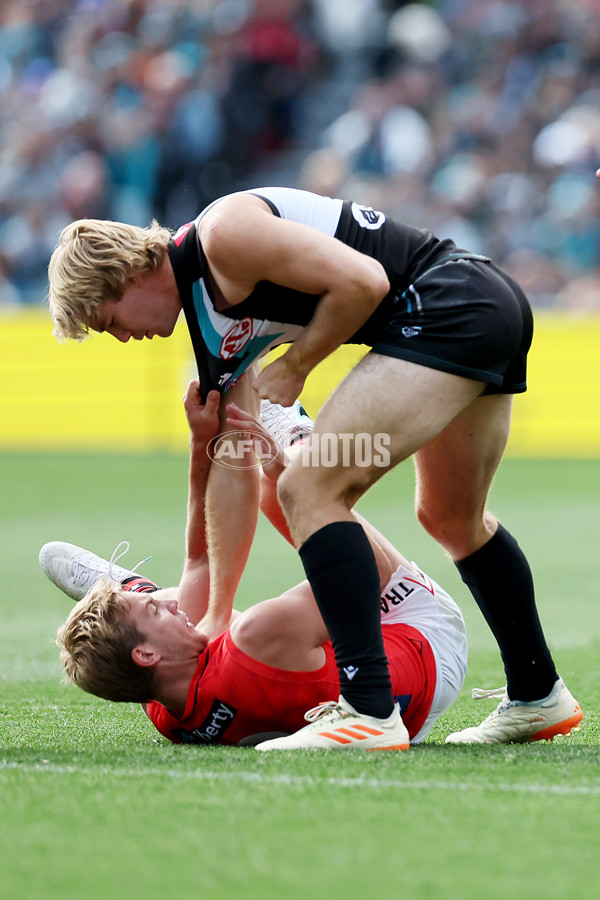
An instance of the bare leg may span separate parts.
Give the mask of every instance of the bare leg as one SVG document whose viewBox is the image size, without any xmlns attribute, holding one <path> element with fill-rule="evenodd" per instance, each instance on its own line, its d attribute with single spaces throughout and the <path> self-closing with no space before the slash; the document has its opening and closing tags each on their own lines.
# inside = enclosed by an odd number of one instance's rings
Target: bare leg
<svg viewBox="0 0 600 900">
<path fill-rule="evenodd" d="M 416 497 L 416 512 L 421 524 L 446 550 L 453 560 L 464 558 L 482 546 L 496 530 L 496 520 L 486 512 L 486 503 L 492 481 L 504 451 L 509 433 L 512 399 L 511 395 L 493 395 L 476 399 L 438 435 L 416 452 L 415 463 L 417 476 Z"/>
<path fill-rule="evenodd" d="M 507 676 L 507 687 L 510 698 L 527 701 L 547 697 L 558 677 L 537 613 L 532 573 L 526 558 L 515 540 L 485 508 L 487 496 L 507 439 L 510 421 L 511 397 L 503 395 L 479 398 L 415 455 L 417 478 L 416 508 L 418 518 L 425 528 L 448 552 L 474 597 L 499 645 Z"/>
<path fill-rule="evenodd" d="M 376 354 L 370 354 L 346 377 L 318 416 L 310 443 L 320 442 L 322 435 L 384 435 L 389 453 L 389 466 L 382 468 L 373 460 L 371 466 L 360 465 L 352 449 L 345 459 L 342 437 L 338 441 L 337 466 L 303 465 L 307 456 L 298 458 L 280 478 L 280 498 L 315 598 L 333 642 L 343 697 L 357 710 L 384 719 L 394 706 L 382 637 L 379 612 L 380 585 L 375 557 L 362 527 L 353 519 L 351 508 L 364 491 L 388 470 L 440 433 L 484 388 L 480 383 Z"/>
<path fill-rule="evenodd" d="M 365 491 L 391 468 L 414 453 L 438 434 L 483 391 L 481 383 L 378 354 L 368 354 L 348 375 L 328 400 L 315 421 L 315 430 L 304 446 L 319 443 L 322 434 L 383 434 L 389 437 L 390 463 L 388 467 L 355 465 L 350 453 L 350 464 L 331 467 L 303 465 L 306 455 L 297 456 L 279 479 L 279 495 L 295 541 L 298 546 L 318 529 L 331 522 L 351 520 L 350 509 Z M 340 440 L 338 459 L 343 458 L 343 448 Z"/>
</svg>

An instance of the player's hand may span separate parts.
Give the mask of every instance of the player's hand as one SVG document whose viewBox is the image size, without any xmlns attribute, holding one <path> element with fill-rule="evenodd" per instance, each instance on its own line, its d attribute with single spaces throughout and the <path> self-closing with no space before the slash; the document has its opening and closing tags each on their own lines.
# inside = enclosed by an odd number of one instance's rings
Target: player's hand
<svg viewBox="0 0 600 900">
<path fill-rule="evenodd" d="M 214 616 L 210 614 L 206 614 L 196 626 L 196 631 L 201 635 L 205 637 L 208 644 L 229 628 L 230 619 L 225 620 Z"/>
<path fill-rule="evenodd" d="M 215 390 L 209 392 L 206 399 L 206 403 L 203 403 L 200 393 L 198 380 L 192 380 L 183 399 L 186 415 L 192 436 L 207 443 L 219 432 L 219 417 L 218 413 L 220 401 L 220 393 Z"/>
<path fill-rule="evenodd" d="M 291 406 L 300 395 L 304 387 L 306 375 L 292 369 L 285 354 L 263 368 L 253 383 L 254 388 L 262 399 L 268 399 L 274 403 L 278 403 L 284 406 Z"/>
</svg>

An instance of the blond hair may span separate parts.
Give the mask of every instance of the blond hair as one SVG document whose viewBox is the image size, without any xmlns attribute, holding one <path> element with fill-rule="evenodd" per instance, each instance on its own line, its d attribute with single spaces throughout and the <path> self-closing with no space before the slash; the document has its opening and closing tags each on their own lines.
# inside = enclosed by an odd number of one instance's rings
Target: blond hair
<svg viewBox="0 0 600 900">
<path fill-rule="evenodd" d="M 154 220 L 145 228 L 109 221 L 93 219 L 81 219 L 64 228 L 49 263 L 49 304 L 54 326 L 53 334 L 61 341 L 68 339 L 82 340 L 97 319 L 98 309 L 104 302 L 120 300 L 130 280 L 137 275 L 159 269 L 165 258 L 171 232 Z"/>
<path fill-rule="evenodd" d="M 86 691 L 107 700 L 118 702 L 147 702 L 152 699 L 152 668 L 139 666 L 132 660 L 132 650 L 146 639 L 129 620 L 130 606 L 127 595 L 116 582 L 103 579 L 93 586 L 83 600 L 76 604 L 66 621 L 58 630 L 56 642 L 61 650 L 60 657 L 67 679 Z"/>
</svg>

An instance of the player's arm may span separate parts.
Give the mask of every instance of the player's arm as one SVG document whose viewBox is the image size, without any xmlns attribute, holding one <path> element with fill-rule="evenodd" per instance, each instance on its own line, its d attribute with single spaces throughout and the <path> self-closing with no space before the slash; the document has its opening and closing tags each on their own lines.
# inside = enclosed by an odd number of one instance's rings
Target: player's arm
<svg viewBox="0 0 600 900">
<path fill-rule="evenodd" d="M 313 318 L 285 354 L 265 367 L 253 383 L 260 396 L 288 406 L 299 396 L 307 376 L 316 365 L 354 334 L 372 314 L 389 290 L 389 282 L 384 269 L 378 261 L 313 228 L 276 217 L 260 199 L 251 195 L 236 194 L 222 200 L 200 221 L 199 234 L 214 280 L 229 304 L 235 305 L 247 297 L 259 281 L 265 280 L 320 297 Z"/>
<path fill-rule="evenodd" d="M 259 503 L 259 474 L 253 449 L 241 449 L 239 455 L 228 454 L 225 466 L 214 460 L 211 467 L 206 490 L 206 528 L 210 568 L 210 596 L 206 612 L 199 627 L 211 640 L 229 626 L 233 609 L 234 598 L 249 555 L 257 523 Z M 219 412 L 219 426 L 221 434 L 233 431 L 227 420 L 227 403 L 233 400 L 258 414 L 258 398 L 252 387 L 252 369 L 222 397 Z M 242 446 L 232 433 L 231 440 L 233 449 Z"/>
<path fill-rule="evenodd" d="M 254 659 L 265 664 L 292 671 L 313 671 L 322 667 L 325 661 L 325 654 L 322 645 L 330 638 L 307 581 L 303 581 L 280 596 L 256 604 L 244 612 L 231 626 L 231 637 L 238 648 Z"/>
<path fill-rule="evenodd" d="M 256 660 L 275 667 L 293 671 L 309 671 L 318 669 L 324 664 L 325 654 L 322 645 L 329 637 L 327 630 L 313 596 L 309 583 L 305 580 L 280 596 L 254 605 L 231 625 L 231 637 L 237 647 Z M 374 550 L 378 566 L 382 588 L 386 585 L 395 570 L 402 564 L 411 569 L 410 565 L 380 533 L 361 517 L 357 517 L 366 530 Z"/>
<path fill-rule="evenodd" d="M 190 449 L 186 541 L 186 558 L 177 596 L 179 605 L 186 613 L 191 621 L 196 625 L 204 615 L 208 607 L 210 582 L 205 509 L 205 501 L 211 461 L 207 451 L 211 440 L 218 432 L 219 424 L 218 409 L 221 395 L 216 391 L 210 391 L 204 404 L 199 392 L 198 381 L 192 381 L 184 398 L 184 406 L 190 430 Z"/>
</svg>

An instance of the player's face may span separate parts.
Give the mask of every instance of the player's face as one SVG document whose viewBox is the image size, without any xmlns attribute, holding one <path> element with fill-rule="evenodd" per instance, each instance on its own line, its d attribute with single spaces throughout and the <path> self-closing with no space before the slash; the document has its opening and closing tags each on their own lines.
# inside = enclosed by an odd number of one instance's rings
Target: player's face
<svg viewBox="0 0 600 900">
<path fill-rule="evenodd" d="M 126 342 L 131 338 L 136 340 L 151 339 L 155 336 L 167 337 L 172 334 L 182 307 L 177 291 L 153 277 L 154 273 L 147 275 L 139 276 L 127 287 L 119 301 L 106 301 L 100 306 L 96 321 L 92 325 L 92 329 L 99 332 L 106 331 L 120 341 Z"/>
<path fill-rule="evenodd" d="M 129 618 L 148 643 L 163 655 L 177 655 L 183 651 L 200 652 L 204 647 L 204 638 L 199 634 L 184 612 L 178 608 L 177 599 L 158 599 L 151 593 L 133 593 L 128 596 L 130 607 Z"/>
</svg>

